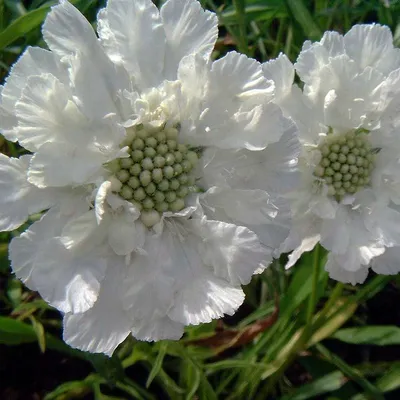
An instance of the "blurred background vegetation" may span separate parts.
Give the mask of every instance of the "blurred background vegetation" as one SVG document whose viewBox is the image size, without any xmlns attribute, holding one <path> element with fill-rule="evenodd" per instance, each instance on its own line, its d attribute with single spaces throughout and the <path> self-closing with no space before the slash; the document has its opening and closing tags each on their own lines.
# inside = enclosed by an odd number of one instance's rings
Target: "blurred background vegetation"
<svg viewBox="0 0 400 400">
<path fill-rule="evenodd" d="M 201 326 L 188 328 L 184 339 L 179 342 L 166 341 L 153 344 L 129 340 L 122 344 L 112 358 L 84 353 L 70 348 L 61 341 L 61 319 L 59 313 L 42 301 L 37 293 L 27 290 L 11 273 L 7 256 L 8 241 L 20 232 L 0 235 L 0 400 L 131 399 L 277 399 L 284 400 L 327 399 L 331 400 L 400 399 L 400 277 L 370 276 L 365 284 L 357 287 L 339 284 L 329 280 L 323 268 L 326 255 L 321 247 L 304 256 L 295 268 L 286 272 L 283 267 L 284 260 L 278 261 L 246 287 L 246 301 L 235 316 Z M 325 30 L 336 30 L 345 33 L 355 24 L 377 22 L 388 25 L 392 30 L 396 46 L 400 44 L 400 0 L 202 0 L 203 6 L 218 13 L 220 23 L 220 36 L 213 55 L 217 58 L 231 50 L 237 50 L 264 62 L 284 51 L 293 62 L 306 39 L 319 40 Z M 41 37 L 40 26 L 54 1 L 0 0 L 0 82 L 4 81 L 11 66 L 28 45 L 46 46 Z M 98 9 L 104 6 L 105 1 L 89 0 L 69 0 L 81 10 L 94 25 Z M 17 157 L 21 149 L 0 137 L 1 152 Z"/>
</svg>

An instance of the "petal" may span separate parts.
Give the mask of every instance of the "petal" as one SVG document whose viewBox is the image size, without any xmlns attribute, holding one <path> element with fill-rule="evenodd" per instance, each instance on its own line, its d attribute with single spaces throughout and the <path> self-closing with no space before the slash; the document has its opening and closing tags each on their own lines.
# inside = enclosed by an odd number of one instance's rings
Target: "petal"
<svg viewBox="0 0 400 400">
<path fill-rule="evenodd" d="M 40 188 L 53 187 L 73 186 L 91 183 L 95 182 L 101 174 L 103 165 L 107 160 L 101 152 L 89 151 L 87 149 L 80 147 L 73 143 L 45 143 L 33 157 L 31 161 L 28 176 L 29 182 Z"/>
<path fill-rule="evenodd" d="M 289 235 L 285 241 L 281 245 L 279 250 L 276 255 L 278 256 L 283 253 L 294 251 L 288 256 L 289 260 L 285 267 L 287 269 L 296 264 L 296 263 L 304 252 L 311 251 L 320 240 L 320 227 L 321 221 L 314 217 L 300 215 L 295 219 Z"/>
<path fill-rule="evenodd" d="M 166 79 L 175 80 L 177 76 L 178 66 L 181 60 L 186 56 L 190 54 L 195 53 L 207 59 L 210 57 L 218 36 L 218 21 L 215 14 L 207 10 L 203 10 L 199 2 L 192 0 L 168 0 L 161 8 L 160 12 L 163 26 L 167 42 L 165 57 L 164 75 Z"/>
<path fill-rule="evenodd" d="M 272 259 L 272 254 L 271 250 L 276 249 L 285 240 L 289 233 L 291 218 L 290 204 L 285 199 L 271 196 L 266 192 L 259 190 L 249 190 L 227 189 L 212 188 L 205 193 L 200 200 L 206 215 L 211 219 L 226 221 L 239 225 L 244 225 L 257 235 L 261 243 L 265 246 L 263 263 L 269 263 Z"/>
<path fill-rule="evenodd" d="M 269 80 L 273 81 L 275 85 L 275 94 L 276 100 L 279 104 L 279 101 L 289 94 L 292 88 L 295 73 L 293 64 L 290 61 L 287 56 L 282 53 L 275 59 L 270 60 L 262 65 L 263 72 L 265 77 Z"/>
<path fill-rule="evenodd" d="M 236 189 L 264 190 L 268 192 L 272 195 L 281 194 L 291 191 L 298 186 L 300 178 L 297 167 L 297 163 L 301 147 L 297 137 L 297 132 L 294 124 L 288 124 L 287 128 L 278 142 L 270 144 L 262 151 L 206 149 L 203 154 L 200 160 L 202 167 L 202 175 L 201 184 L 206 188 L 214 186 L 220 186 L 224 187 L 229 186 Z"/>
<path fill-rule="evenodd" d="M 91 254 L 88 256 L 74 256 L 73 252 L 66 249 L 58 239 L 51 239 L 47 243 L 43 252 L 39 254 L 33 267 L 31 278 L 36 289 L 44 300 L 62 312 L 82 313 L 91 308 L 95 303 L 98 297 L 101 283 L 105 275 L 107 264 L 105 259 L 99 255 Z"/>
<path fill-rule="evenodd" d="M 148 321 L 160 316 L 164 316 L 173 303 L 175 278 L 179 271 L 179 266 L 185 263 L 186 259 L 179 259 L 173 246 L 176 244 L 172 237 L 166 231 L 160 236 L 147 236 L 143 254 L 135 254 L 132 258 L 132 264 L 127 267 L 126 275 L 123 282 L 122 299 L 123 307 L 131 315 L 134 320 L 143 321 Z"/>
<path fill-rule="evenodd" d="M 162 73 L 164 65 L 165 35 L 158 10 L 150 0 L 109 0 L 106 8 L 101 11 L 98 17 L 98 32 L 103 45 L 110 59 L 117 64 L 122 64 L 134 79 L 134 83 L 142 89 L 156 86 L 163 81 Z"/>
<path fill-rule="evenodd" d="M 112 218 L 108 232 L 108 240 L 111 247 L 117 255 L 127 255 L 133 252 L 134 250 L 143 248 L 145 240 L 145 235 L 146 233 L 144 225 L 140 221 L 136 222 L 125 213 L 120 213 Z"/>
<path fill-rule="evenodd" d="M 358 283 L 363 283 L 368 275 L 368 267 L 361 267 L 354 271 L 350 271 L 342 267 L 337 261 L 333 255 L 329 255 L 327 262 L 325 266 L 325 270 L 329 273 L 330 278 L 345 283 L 350 283 L 355 286 Z"/>
<path fill-rule="evenodd" d="M 13 239 L 10 246 L 10 257 L 13 270 L 20 279 L 32 290 L 39 291 L 43 299 L 53 306 L 63 312 L 84 312 L 92 306 L 97 299 L 101 281 L 105 275 L 106 264 L 104 257 L 96 256 L 93 251 L 90 257 L 75 256 L 72 251 L 68 251 L 56 237 L 60 234 L 63 227 L 70 217 L 60 214 L 56 209 L 52 209 L 44 215 L 40 221 L 36 222 L 26 231 L 18 237 Z"/>
<path fill-rule="evenodd" d="M 218 221 L 214 221 L 203 218 L 201 221 L 195 220 L 188 222 L 193 232 L 203 239 L 198 252 L 201 255 L 203 262 L 213 268 L 216 276 L 223 278 L 228 281 L 233 285 L 245 284 L 249 283 L 254 272 L 267 257 L 267 253 L 254 233 L 245 227 Z"/>
<path fill-rule="evenodd" d="M 172 320 L 185 324 L 197 325 L 201 323 L 206 323 L 210 322 L 214 319 L 221 318 L 224 314 L 233 315 L 243 302 L 245 295 L 241 289 L 232 286 L 224 280 L 216 277 L 205 271 L 202 275 L 194 276 L 176 296 L 174 306 L 169 310 L 168 315 Z"/>
<path fill-rule="evenodd" d="M 63 324 L 63 339 L 72 347 L 85 351 L 96 353 L 104 353 L 110 356 L 121 342 L 123 342 L 130 332 L 131 323 L 128 317 L 122 308 L 119 298 L 118 293 L 120 293 L 120 284 L 122 276 L 122 267 L 119 262 L 112 262 L 105 278 L 102 284 L 98 299 L 92 308 L 84 313 L 76 314 L 65 314 Z"/>
<path fill-rule="evenodd" d="M 304 44 L 295 64 L 295 68 L 302 81 L 308 85 L 314 85 L 318 82 L 320 69 L 325 65 L 328 64 L 330 59 L 345 53 L 344 49 L 343 38 L 338 32 L 325 32 L 321 42 L 311 44 L 308 40 Z"/>
<path fill-rule="evenodd" d="M 69 100 L 71 96 L 69 89 L 55 77 L 46 73 L 45 75 L 30 77 L 27 81 L 20 98 L 17 102 L 15 110 L 19 125 L 15 130 L 19 141 L 27 150 L 36 151 L 42 145 L 48 142 L 57 140 L 63 133 L 64 126 L 68 126 L 72 122 L 79 119 L 78 111 Z"/>
<path fill-rule="evenodd" d="M 306 252 L 310 251 L 316 246 L 320 239 L 320 235 L 313 235 L 315 236 L 310 236 L 303 239 L 300 245 L 290 254 L 288 258 L 288 262 L 285 267 L 287 269 L 291 268 L 300 258 L 303 253 Z"/>
<path fill-rule="evenodd" d="M 134 321 L 134 325 L 131 330 L 132 334 L 136 339 L 146 341 L 174 340 L 178 340 L 182 337 L 184 330 L 184 325 L 178 322 L 172 321 L 169 317 L 165 316 L 166 317 L 154 318 L 148 321 L 147 319 L 143 320 Z"/>
<path fill-rule="evenodd" d="M 79 248 L 83 248 L 87 252 L 103 243 L 105 240 L 107 232 L 106 224 L 98 225 L 95 212 L 92 208 L 91 210 L 70 219 L 65 225 L 60 233 L 60 237 L 61 241 L 66 248 L 73 251 L 77 250 Z"/>
<path fill-rule="evenodd" d="M 223 148 L 247 148 L 253 150 L 259 150 L 265 148 L 268 143 L 276 142 L 283 133 L 287 124 L 280 109 L 274 104 L 267 102 L 272 98 L 273 90 L 272 82 L 265 79 L 262 73 L 261 65 L 257 62 L 235 52 L 231 53 L 213 63 L 211 70 L 206 77 L 201 74 L 201 79 L 207 79 L 206 89 L 203 94 L 202 111 L 200 117 L 193 114 L 192 118 L 199 119 L 192 131 L 182 132 L 187 135 L 187 139 L 192 144 L 208 146 L 213 145 Z M 194 74 L 185 72 L 179 75 L 182 80 L 182 91 L 184 96 L 193 93 L 189 86 L 193 84 Z"/>
<path fill-rule="evenodd" d="M 372 262 L 371 267 L 373 271 L 379 274 L 388 275 L 394 275 L 400 273 L 400 247 L 393 247 L 386 249 L 384 254 L 373 259 Z"/>
<path fill-rule="evenodd" d="M 385 247 L 389 247 L 400 246 L 400 213 L 399 211 L 387 206 L 376 206 L 370 213 L 367 217 L 365 223 L 368 229 L 373 232 L 379 237 L 379 241 L 384 244 Z"/>
<path fill-rule="evenodd" d="M 16 158 L 10 158 L 0 153 L 0 189 L 1 193 L 0 204 L 0 231 L 10 231 L 17 228 L 26 221 L 29 215 L 39 212 L 55 204 L 62 195 L 57 190 L 49 189 L 40 189 L 30 184 L 27 180 L 27 173 L 28 166 L 31 156 L 27 155 Z"/>
<path fill-rule="evenodd" d="M 343 219 L 341 213 L 337 213 L 336 218 L 332 219 L 323 219 L 321 226 L 321 244 L 326 248 L 335 254 L 342 254 L 346 252 L 350 244 L 350 237 L 353 232 L 352 231 L 347 223 L 347 221 Z"/>
<path fill-rule="evenodd" d="M 32 224 L 29 229 L 24 232 L 18 237 L 13 238 L 9 247 L 9 256 L 12 268 L 17 277 L 23 281 L 31 290 L 37 290 L 31 278 L 33 268 L 35 266 L 37 257 L 43 250 L 48 240 L 53 237 L 58 235 L 63 225 L 66 221 L 66 217 L 61 217 L 59 213 L 56 209 L 52 209 L 45 214 L 44 214 L 40 220 Z"/>
<path fill-rule="evenodd" d="M 66 67 L 62 66 L 56 56 L 49 51 L 38 47 L 28 47 L 23 54 L 13 66 L 7 79 L 1 97 L 1 106 L 8 114 L 8 126 L 5 126 L 4 121 L 0 122 L 3 129 L 3 134 L 8 140 L 15 141 L 19 139 L 16 134 L 12 129 L 17 125 L 14 115 L 15 111 L 14 107 L 20 98 L 30 76 L 39 75 L 44 73 L 53 75 L 62 81 L 66 81 L 68 77 Z"/>
<path fill-rule="evenodd" d="M 376 24 L 369 24 L 367 25 L 355 25 L 344 37 L 346 52 L 357 64 L 361 71 L 368 66 L 372 66 L 380 70 L 381 72 L 386 73 L 398 68 L 398 64 L 400 60 L 400 51 L 393 48 L 393 38 L 389 27 Z"/>
<path fill-rule="evenodd" d="M 42 30 L 44 38 L 50 49 L 71 65 L 70 72 L 72 83 L 76 91 L 77 96 L 85 106 L 90 118 L 103 117 L 109 113 L 117 111 L 114 104 L 117 89 L 126 88 L 129 81 L 123 73 L 119 71 L 106 55 L 91 25 L 75 7 L 66 0 L 61 0 L 59 5 L 53 7 L 47 16 Z"/>
<path fill-rule="evenodd" d="M 90 57 L 99 47 L 96 36 L 91 25 L 79 11 L 70 3 L 66 0 L 60 0 L 60 4 L 52 7 L 45 20 L 42 30 L 43 36 L 50 50 L 61 57 L 69 57 L 74 54 L 79 53 L 85 54 L 86 57 Z"/>
</svg>

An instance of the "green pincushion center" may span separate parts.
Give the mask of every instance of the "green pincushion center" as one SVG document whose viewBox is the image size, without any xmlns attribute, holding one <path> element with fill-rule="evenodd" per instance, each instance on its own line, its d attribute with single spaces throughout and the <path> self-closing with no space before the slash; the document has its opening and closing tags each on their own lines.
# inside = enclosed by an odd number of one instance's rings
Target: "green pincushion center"
<svg viewBox="0 0 400 400">
<path fill-rule="evenodd" d="M 168 211 L 178 212 L 185 208 L 185 199 L 189 193 L 198 190 L 195 184 L 195 178 L 192 173 L 199 159 L 199 154 L 191 149 L 186 145 L 178 142 L 178 129 L 164 127 L 157 130 L 150 130 L 141 127 L 129 129 L 127 137 L 122 146 L 129 146 L 129 157 L 116 160 L 112 168 L 116 177 L 122 184 L 118 194 L 126 200 L 133 202 L 141 211 L 141 219 L 146 226 L 150 227 L 159 221 L 161 214 Z"/>
<path fill-rule="evenodd" d="M 353 194 L 369 185 L 371 178 L 371 173 L 374 167 L 375 150 L 370 145 L 367 134 L 363 132 L 358 133 L 352 132 L 342 135 L 328 135 L 323 143 L 318 146 L 321 156 L 321 160 L 314 170 L 314 176 L 319 180 L 324 182 L 328 188 L 328 195 L 333 196 L 338 200 L 347 194 Z"/>
</svg>

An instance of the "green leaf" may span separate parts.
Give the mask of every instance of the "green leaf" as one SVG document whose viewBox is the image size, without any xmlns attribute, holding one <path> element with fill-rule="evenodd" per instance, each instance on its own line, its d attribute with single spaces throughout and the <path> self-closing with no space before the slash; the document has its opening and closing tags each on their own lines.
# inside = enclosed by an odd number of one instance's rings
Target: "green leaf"
<svg viewBox="0 0 400 400">
<path fill-rule="evenodd" d="M 309 341 L 308 345 L 311 346 L 324 340 L 325 338 L 330 337 L 345 323 L 350 319 L 355 312 L 359 304 L 353 303 L 344 303 L 344 307 L 342 307 L 343 301 L 338 300 L 337 304 L 332 308 L 332 316 L 328 316 L 328 317 L 318 328 L 313 334 Z"/>
<path fill-rule="evenodd" d="M 42 353 L 44 353 L 46 348 L 46 344 L 45 333 L 44 328 L 42 323 L 40 322 L 35 318 L 31 316 L 29 318 L 32 324 L 33 330 L 35 331 L 40 349 Z"/>
<path fill-rule="evenodd" d="M 358 384 L 368 393 L 368 397 L 375 400 L 384 400 L 384 397 L 381 391 L 374 385 L 365 378 L 360 372 L 349 365 L 337 355 L 331 352 L 321 344 L 316 344 L 317 349 L 325 358 L 339 369 L 349 378 L 353 380 Z"/>
<path fill-rule="evenodd" d="M 151 384 L 154 379 L 159 373 L 162 367 L 162 364 L 166 353 L 167 347 L 167 342 L 162 342 L 159 349 L 158 353 L 153 366 L 149 374 L 146 384 L 146 388 L 148 388 Z"/>
<path fill-rule="evenodd" d="M 324 376 L 308 384 L 302 386 L 295 390 L 295 392 L 289 395 L 282 397 L 281 400 L 303 400 L 310 399 L 316 396 L 339 389 L 341 387 L 346 383 L 346 378 L 341 371 L 335 371 Z"/>
<path fill-rule="evenodd" d="M 305 253 L 302 258 L 292 277 L 291 282 L 283 298 L 280 303 L 280 316 L 286 315 L 286 317 L 290 319 L 293 317 L 292 312 L 300 306 L 308 297 L 312 291 L 312 273 L 313 267 L 311 257 L 312 259 L 312 253 Z M 323 283 L 326 279 L 327 273 L 322 269 L 319 274 L 319 286 L 323 287 Z M 323 257 L 319 264 L 323 265 L 324 263 Z"/>
<path fill-rule="evenodd" d="M 22 285 L 20 281 L 12 277 L 10 277 L 7 287 L 7 295 L 11 302 L 14 308 L 18 306 L 21 302 L 22 290 Z"/>
<path fill-rule="evenodd" d="M 259 21 L 268 20 L 272 18 L 281 18 L 287 16 L 287 12 L 285 4 L 280 0 L 271 0 L 267 2 L 265 0 L 257 1 L 247 1 L 244 9 L 247 22 L 248 21 Z M 222 19 L 224 24 L 231 25 L 237 23 L 237 11 L 234 6 L 227 6 L 221 14 Z"/>
<path fill-rule="evenodd" d="M 17 344 L 36 342 L 37 338 L 36 334 L 32 327 L 20 321 L 7 317 L 0 317 L 0 343 L 8 345 L 19 345 Z"/>
<path fill-rule="evenodd" d="M 29 12 L 25 14 L 18 18 L 9 25 L 4 31 L 0 33 L 0 50 L 4 49 L 4 48 L 18 39 L 22 37 L 34 29 L 41 25 L 50 8 L 49 6 L 45 6 Z M 53 5 L 57 3 L 54 1 Z"/>
<path fill-rule="evenodd" d="M 9 45 L 20 38 L 25 36 L 28 33 L 41 25 L 50 9 L 54 5 L 58 4 L 57 0 L 47 4 L 46 5 L 31 11 L 21 16 L 15 20 L 5 29 L 0 33 L 0 50 L 2 50 Z M 78 3 L 78 0 L 70 0 L 71 3 L 74 4 Z"/>
<path fill-rule="evenodd" d="M 376 386 L 384 393 L 392 391 L 398 389 L 400 386 L 400 363 L 395 363 L 389 370 L 388 372 L 379 378 L 376 382 Z M 357 394 L 350 399 L 353 400 L 368 400 L 368 394 Z"/>
<path fill-rule="evenodd" d="M 302 0 L 286 0 L 286 3 L 292 14 L 294 18 L 301 27 L 304 33 L 308 38 L 313 39 L 320 39 L 322 35 L 322 32 L 316 23 L 315 23 L 313 18 L 308 9 Z"/>
<path fill-rule="evenodd" d="M 342 329 L 333 334 L 332 337 L 347 343 L 358 344 L 366 344 L 383 346 L 388 345 L 400 345 L 400 328 L 393 326 L 363 326 L 365 327 L 348 328 Z"/>
<path fill-rule="evenodd" d="M 400 365 L 398 364 L 397 364 L 387 372 L 387 373 L 377 380 L 376 385 L 376 386 L 384 392 L 388 392 L 399 388 L 400 386 Z"/>
<path fill-rule="evenodd" d="M 85 380 L 86 381 L 72 381 L 64 383 L 60 385 L 53 391 L 45 396 L 43 400 L 57 400 L 71 398 L 69 399 L 76 398 L 81 398 L 92 391 L 91 384 Z"/>
<path fill-rule="evenodd" d="M 38 338 L 37 334 L 33 326 L 25 323 L 24 322 L 7 317 L 0 317 L 0 344 L 13 345 L 18 345 L 24 343 L 32 343 L 37 342 Z M 47 348 L 86 360 L 85 353 L 71 348 L 59 339 L 49 334 L 49 333 L 44 333 L 44 340 L 47 345 Z"/>
</svg>

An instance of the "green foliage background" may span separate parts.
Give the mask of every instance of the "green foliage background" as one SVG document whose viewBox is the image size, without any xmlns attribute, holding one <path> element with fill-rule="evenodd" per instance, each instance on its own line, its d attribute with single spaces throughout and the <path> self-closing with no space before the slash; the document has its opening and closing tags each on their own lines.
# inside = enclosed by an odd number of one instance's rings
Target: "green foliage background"
<svg viewBox="0 0 400 400">
<path fill-rule="evenodd" d="M 127 399 L 276 399 L 284 400 L 323 399 L 361 400 L 398 399 L 400 395 L 400 277 L 370 276 L 365 284 L 357 287 L 339 284 L 329 280 L 323 268 L 326 255 L 320 246 L 302 258 L 296 267 L 289 271 L 283 269 L 284 260 L 278 261 L 246 287 L 246 302 L 234 317 L 187 329 L 184 339 L 178 342 L 166 341 L 153 344 L 129 340 L 122 344 L 112 358 L 84 353 L 70 348 L 61 341 L 61 316 L 41 300 L 37 293 L 28 291 L 11 273 L 7 256 L 7 245 L 13 234 L 0 234 L 0 399 L 4 400 Z M 203 6 L 217 12 L 220 22 L 220 36 L 214 54 L 216 58 L 234 49 L 263 61 L 276 57 L 282 51 L 294 61 L 305 39 L 319 40 L 325 30 L 336 30 L 344 33 L 357 23 L 377 22 L 388 25 L 394 34 L 395 45 L 400 45 L 400 0 L 202 0 Z M 28 45 L 44 46 L 39 27 L 54 1 L 34 0 L 30 1 L 0 0 L 0 81 L 4 80 L 12 64 Z M 95 15 L 105 1 L 90 0 L 71 0 L 95 25 Z M 1 152 L 18 157 L 21 149 L 0 137 Z"/>
</svg>

